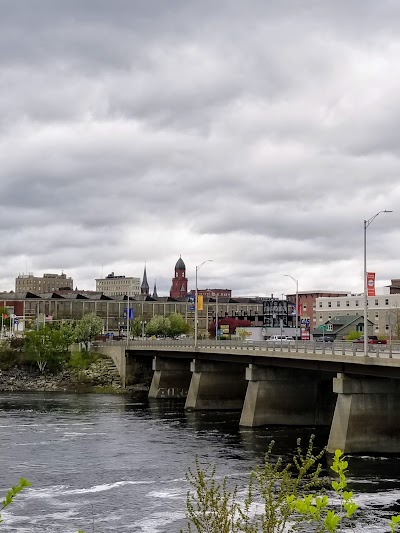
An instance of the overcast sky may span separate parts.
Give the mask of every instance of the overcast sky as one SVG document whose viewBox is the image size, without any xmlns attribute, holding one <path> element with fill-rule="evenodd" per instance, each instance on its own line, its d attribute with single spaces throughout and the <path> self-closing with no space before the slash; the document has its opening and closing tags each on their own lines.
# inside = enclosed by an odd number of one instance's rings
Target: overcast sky
<svg viewBox="0 0 400 533">
<path fill-rule="evenodd" d="M 195 266 L 211 258 L 199 271 L 199 288 L 230 288 L 234 295 L 278 295 L 294 291 L 295 284 L 285 273 L 299 280 L 299 290 L 324 289 L 362 292 L 363 246 L 363 221 L 382 209 L 394 210 L 393 214 L 381 214 L 368 229 L 368 270 L 376 272 L 378 286 L 400 276 L 400 3 L 396 0 L 296 0 L 289 1 L 181 0 L 0 0 L 0 290 L 12 290 L 18 273 L 65 272 L 79 289 L 95 289 L 95 278 L 110 273 L 142 277 L 145 261 L 151 290 L 156 278 L 159 296 L 169 293 L 175 264 L 180 255 L 186 263 L 190 289 L 195 287 Z"/>
</svg>

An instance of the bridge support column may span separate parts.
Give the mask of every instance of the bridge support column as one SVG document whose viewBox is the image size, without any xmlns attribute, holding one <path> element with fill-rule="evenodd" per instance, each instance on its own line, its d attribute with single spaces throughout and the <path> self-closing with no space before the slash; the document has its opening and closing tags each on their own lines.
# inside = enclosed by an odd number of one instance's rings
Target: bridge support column
<svg viewBox="0 0 400 533">
<path fill-rule="evenodd" d="M 250 364 L 246 371 L 246 377 L 248 385 L 240 421 L 240 425 L 250 427 L 266 425 L 327 425 L 331 423 L 336 398 L 332 392 L 332 375 L 314 371 L 272 367 L 258 367 Z"/>
<path fill-rule="evenodd" d="M 190 360 L 186 359 L 174 359 L 155 356 L 153 360 L 152 367 L 154 372 L 148 396 L 150 398 L 183 398 L 187 396 L 188 390 L 192 375 L 190 369 Z"/>
<path fill-rule="evenodd" d="M 201 410 L 214 410 L 241 409 L 242 407 L 246 391 L 245 366 L 241 364 L 233 364 L 214 362 L 207 362 L 195 360 L 191 362 L 192 377 L 185 405 L 185 409 Z"/>
<path fill-rule="evenodd" d="M 328 452 L 333 453 L 337 449 L 350 453 L 372 452 L 377 453 L 400 453 L 400 380 L 385 378 L 361 377 L 351 377 L 339 373 L 333 381 L 333 391 L 338 394 L 334 415 L 327 448 Z"/>
</svg>

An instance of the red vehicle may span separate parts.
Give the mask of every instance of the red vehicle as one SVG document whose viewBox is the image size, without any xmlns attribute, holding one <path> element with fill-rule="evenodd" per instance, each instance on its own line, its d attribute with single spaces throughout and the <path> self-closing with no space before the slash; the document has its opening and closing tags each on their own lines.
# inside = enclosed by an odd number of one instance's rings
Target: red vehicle
<svg viewBox="0 0 400 533">
<path fill-rule="evenodd" d="M 380 339 L 376 336 L 369 336 L 368 339 L 368 344 L 375 344 L 386 345 L 388 340 Z M 363 344 L 364 344 L 364 338 L 362 335 L 360 338 L 352 342 L 356 343 Z"/>
</svg>

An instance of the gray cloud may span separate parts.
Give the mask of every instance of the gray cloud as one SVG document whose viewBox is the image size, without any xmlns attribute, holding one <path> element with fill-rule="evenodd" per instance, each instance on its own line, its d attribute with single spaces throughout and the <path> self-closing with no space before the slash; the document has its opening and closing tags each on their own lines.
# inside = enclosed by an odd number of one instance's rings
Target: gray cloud
<svg viewBox="0 0 400 533">
<path fill-rule="evenodd" d="M 285 274 L 299 278 L 301 289 L 324 288 L 362 291 L 362 221 L 382 209 L 394 209 L 394 214 L 381 216 L 368 231 L 368 260 L 381 285 L 397 276 L 400 184 L 399 176 L 398 99 L 400 80 L 398 69 L 400 7 L 394 1 L 357 1 L 345 6 L 336 2 L 252 2 L 251 7 L 239 1 L 189 3 L 179 0 L 167 2 L 41 0 L 34 5 L 26 0 L 0 3 L 0 203 L 4 222 L 0 228 L 0 288 L 10 290 L 17 272 L 32 270 L 37 274 L 64 269 L 80 288 L 92 288 L 101 271 L 141 276 L 145 260 L 150 280 L 156 278 L 160 294 L 168 293 L 176 259 L 183 254 L 192 287 L 195 265 L 210 257 L 214 261 L 201 269 L 200 284 L 232 288 L 235 294 L 277 294 L 294 290 Z"/>
</svg>

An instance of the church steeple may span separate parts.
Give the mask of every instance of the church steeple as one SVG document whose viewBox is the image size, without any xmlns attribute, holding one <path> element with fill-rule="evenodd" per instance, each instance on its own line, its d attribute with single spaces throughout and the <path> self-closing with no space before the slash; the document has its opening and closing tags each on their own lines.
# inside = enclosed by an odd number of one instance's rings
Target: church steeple
<svg viewBox="0 0 400 533">
<path fill-rule="evenodd" d="M 148 295 L 149 293 L 149 285 L 147 280 L 146 265 L 145 263 L 143 278 L 141 286 L 141 294 L 144 295 Z"/>
<path fill-rule="evenodd" d="M 156 279 L 154 282 L 154 287 L 152 297 L 158 298 L 157 290 L 156 285 Z"/>
</svg>

